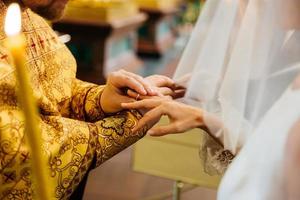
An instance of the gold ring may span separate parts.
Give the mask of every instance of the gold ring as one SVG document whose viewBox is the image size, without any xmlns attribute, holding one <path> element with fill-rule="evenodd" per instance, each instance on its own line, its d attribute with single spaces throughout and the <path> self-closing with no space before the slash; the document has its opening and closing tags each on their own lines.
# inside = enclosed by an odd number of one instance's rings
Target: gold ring
<svg viewBox="0 0 300 200">
<path fill-rule="evenodd" d="M 140 96 L 140 94 L 137 94 L 136 99 L 134 100 L 138 101 Z"/>
</svg>

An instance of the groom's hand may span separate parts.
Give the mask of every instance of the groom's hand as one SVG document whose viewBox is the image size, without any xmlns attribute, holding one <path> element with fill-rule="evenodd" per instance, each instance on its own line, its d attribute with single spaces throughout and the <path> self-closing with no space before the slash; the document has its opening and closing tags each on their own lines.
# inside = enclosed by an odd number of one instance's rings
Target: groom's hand
<svg viewBox="0 0 300 200">
<path fill-rule="evenodd" d="M 113 113 L 118 112 L 122 110 L 121 103 L 131 102 L 135 101 L 137 96 L 153 96 L 158 94 L 155 89 L 148 81 L 137 75 L 123 70 L 111 73 L 108 77 L 106 86 L 102 94 L 100 102 L 102 110 L 106 113 Z M 128 89 L 135 92 L 135 96 L 129 97 L 124 91 Z"/>
<path fill-rule="evenodd" d="M 153 76 L 149 76 L 144 79 L 146 81 L 151 85 L 156 92 L 157 93 L 156 97 L 157 96 L 168 99 L 175 99 L 180 98 L 184 96 L 186 90 L 185 88 L 180 86 L 173 81 L 175 80 L 173 80 L 168 77 L 161 75 L 151 75 Z M 132 97 L 136 97 L 137 95 L 136 93 L 130 90 L 128 91 L 128 95 Z M 151 96 L 139 96 L 139 99 L 145 99 L 152 98 Z"/>
</svg>

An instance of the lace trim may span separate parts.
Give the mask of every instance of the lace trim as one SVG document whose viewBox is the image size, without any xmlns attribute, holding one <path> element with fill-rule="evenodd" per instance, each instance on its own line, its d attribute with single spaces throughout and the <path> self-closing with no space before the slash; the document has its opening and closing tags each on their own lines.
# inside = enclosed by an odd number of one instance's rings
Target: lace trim
<svg viewBox="0 0 300 200">
<path fill-rule="evenodd" d="M 234 156 L 230 151 L 226 150 L 219 144 L 215 141 L 209 135 L 205 133 L 201 144 L 199 153 L 202 163 L 203 161 L 204 172 L 212 176 L 217 175 L 223 175 L 234 158 Z"/>
</svg>

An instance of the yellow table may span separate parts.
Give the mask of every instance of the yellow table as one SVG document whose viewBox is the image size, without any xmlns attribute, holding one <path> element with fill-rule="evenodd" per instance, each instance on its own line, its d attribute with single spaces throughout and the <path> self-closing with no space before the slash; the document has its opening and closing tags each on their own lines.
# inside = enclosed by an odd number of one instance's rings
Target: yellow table
<svg viewBox="0 0 300 200">
<path fill-rule="evenodd" d="M 139 6 L 140 8 L 157 9 L 164 9 L 173 8 L 177 8 L 179 1 L 177 0 L 135 0 L 135 1 Z"/>
<path fill-rule="evenodd" d="M 220 176 L 211 176 L 205 173 L 199 155 L 199 148 L 204 132 L 199 129 L 195 129 L 184 134 L 174 135 L 159 138 L 155 138 L 147 136 L 144 139 L 137 143 L 134 149 L 133 164 L 133 169 L 136 171 L 173 180 L 204 187 L 217 188 L 220 181 Z M 167 119 L 162 119 L 160 123 L 164 124 Z"/>
<path fill-rule="evenodd" d="M 87 0 L 72 0 L 67 5 L 64 18 L 72 18 L 72 19 L 76 18 L 78 19 L 93 20 L 97 22 L 112 22 L 112 21 L 133 16 L 138 13 L 138 7 L 136 3 L 132 0 L 111 0 L 107 1 Z"/>
</svg>

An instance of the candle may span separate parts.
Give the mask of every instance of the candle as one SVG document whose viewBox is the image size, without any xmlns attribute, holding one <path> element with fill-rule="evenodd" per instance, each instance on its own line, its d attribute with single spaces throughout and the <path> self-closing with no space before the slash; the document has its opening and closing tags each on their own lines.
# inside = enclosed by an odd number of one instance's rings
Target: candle
<svg viewBox="0 0 300 200">
<path fill-rule="evenodd" d="M 31 177 L 33 185 L 34 193 L 34 198 L 42 200 L 46 200 L 50 199 L 49 191 L 47 189 L 47 181 L 46 183 L 48 172 L 45 158 L 43 155 L 42 144 L 42 140 L 40 128 L 39 123 L 38 112 L 32 89 L 30 83 L 29 75 L 26 69 L 25 46 L 26 44 L 24 35 L 21 34 L 21 11 L 19 5 L 16 3 L 12 3 L 8 8 L 6 17 L 5 22 L 5 32 L 7 35 L 7 39 L 5 45 L 9 50 L 13 58 L 17 81 L 18 81 L 18 97 L 21 108 L 22 108 L 25 119 L 25 135 L 27 143 L 28 144 L 31 157 L 31 169 L 32 175 Z"/>
</svg>

